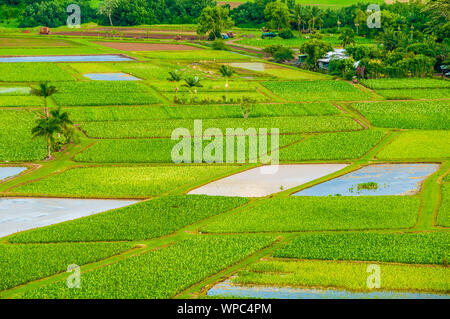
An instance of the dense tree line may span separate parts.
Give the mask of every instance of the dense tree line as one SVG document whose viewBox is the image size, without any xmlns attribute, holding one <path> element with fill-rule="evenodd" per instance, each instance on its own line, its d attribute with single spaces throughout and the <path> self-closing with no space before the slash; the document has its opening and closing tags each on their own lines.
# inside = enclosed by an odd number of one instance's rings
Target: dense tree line
<svg viewBox="0 0 450 319">
<path fill-rule="evenodd" d="M 196 23 L 198 18 L 205 7 L 212 6 L 216 6 L 216 0 L 104 0 L 100 6 L 99 10 L 91 8 L 89 0 L 0 0 L 0 7 L 8 8 L 12 12 L 4 18 L 12 18 L 14 14 L 20 21 L 20 27 L 27 27 L 44 26 L 55 27 L 65 25 L 67 17 L 66 9 L 68 5 L 73 3 L 80 5 L 82 23 L 91 22 L 97 22 L 103 25 L 130 26 L 144 24 L 171 24 Z M 103 14 L 102 7 L 105 6 L 111 8 L 109 14 Z"/>
<path fill-rule="evenodd" d="M 295 4 L 295 0 L 255 0 L 251 2 L 247 2 L 230 11 L 230 15 L 236 26 L 241 27 L 255 27 L 270 26 L 279 29 L 276 23 L 281 22 L 282 25 L 298 31 L 311 30 L 321 30 L 338 33 L 338 29 L 347 27 L 355 30 L 360 35 L 371 37 L 376 37 L 380 30 L 368 28 L 366 23 L 368 15 L 367 8 L 371 1 L 361 0 L 364 2 L 335 10 Z M 104 14 L 105 10 L 95 10 L 90 7 L 88 0 L 72 0 L 71 3 L 78 3 L 82 9 L 82 22 L 96 21 L 103 25 L 114 25 L 121 26 L 145 24 L 166 24 L 197 23 L 203 9 L 209 6 L 213 7 L 217 4 L 215 0 L 104 0 L 102 6 L 111 7 L 109 14 Z M 413 27 L 413 32 L 433 32 L 441 39 L 448 38 L 450 30 L 449 19 L 449 0 L 430 0 L 427 5 L 422 4 L 420 0 L 415 0 L 410 3 L 381 4 L 382 30 L 389 29 L 408 31 Z M 16 11 L 8 11 L 8 18 L 13 14 L 18 14 L 22 27 L 32 27 L 40 25 L 46 25 L 51 27 L 64 25 L 67 15 L 64 11 L 69 1 L 61 0 L 0 0 L 0 6 L 14 8 Z M 447 10 L 433 10 L 433 3 L 442 3 L 447 4 Z M 7 10 L 2 10 L 4 16 Z M 18 12 L 17 8 L 23 11 Z"/>
</svg>

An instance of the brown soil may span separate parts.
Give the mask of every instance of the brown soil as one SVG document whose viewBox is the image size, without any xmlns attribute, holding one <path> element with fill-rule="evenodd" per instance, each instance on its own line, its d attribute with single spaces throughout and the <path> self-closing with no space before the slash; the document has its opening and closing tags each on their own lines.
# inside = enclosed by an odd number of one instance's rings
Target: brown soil
<svg viewBox="0 0 450 319">
<path fill-rule="evenodd" d="M 103 37 L 126 38 L 131 38 L 142 39 L 146 38 L 153 39 L 165 39 L 188 40 L 193 40 L 206 39 L 206 36 L 179 34 L 175 32 L 171 34 L 155 33 L 149 33 L 148 35 L 141 32 L 141 33 L 122 32 L 114 35 L 110 33 L 102 31 L 94 32 L 96 31 L 86 31 L 82 32 L 78 31 L 66 31 L 64 32 L 53 32 L 52 34 L 56 35 L 79 36 Z"/>
<path fill-rule="evenodd" d="M 187 45 L 170 44 L 140 43 L 115 42 L 114 42 L 94 42 L 97 44 L 120 50 L 127 51 L 170 51 L 175 50 L 173 51 L 184 50 L 200 50 L 200 48 L 195 47 Z"/>
<path fill-rule="evenodd" d="M 223 1 L 219 1 L 218 0 L 217 5 L 221 6 L 224 5 L 229 4 L 231 9 L 235 9 L 236 8 L 240 5 L 244 3 L 242 2 L 237 1 L 235 2 L 229 2 Z"/>
</svg>

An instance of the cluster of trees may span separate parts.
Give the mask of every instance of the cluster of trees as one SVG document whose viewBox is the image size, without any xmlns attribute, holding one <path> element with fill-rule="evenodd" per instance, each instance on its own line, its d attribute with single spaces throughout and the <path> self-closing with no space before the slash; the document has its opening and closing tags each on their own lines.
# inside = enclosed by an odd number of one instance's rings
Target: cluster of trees
<svg viewBox="0 0 450 319">
<path fill-rule="evenodd" d="M 393 77 L 421 77 L 431 75 L 434 71 L 438 71 L 440 66 L 449 64 L 448 55 L 448 45 L 438 42 L 435 35 L 427 35 L 421 34 L 416 37 L 400 30 L 387 29 L 376 38 L 378 45 L 355 45 L 354 32 L 351 30 L 343 30 L 340 38 L 350 59 L 332 59 L 329 64 L 329 73 L 349 79 L 353 77 L 366 78 Z M 319 69 L 318 60 L 322 58 L 325 53 L 333 50 L 332 46 L 328 43 L 322 40 L 320 34 L 316 34 L 312 39 L 304 43 L 300 48 L 300 52 L 307 54 L 308 56 L 305 62 L 306 67 L 317 71 Z M 359 61 L 357 68 L 354 67 L 355 61 Z"/>
</svg>

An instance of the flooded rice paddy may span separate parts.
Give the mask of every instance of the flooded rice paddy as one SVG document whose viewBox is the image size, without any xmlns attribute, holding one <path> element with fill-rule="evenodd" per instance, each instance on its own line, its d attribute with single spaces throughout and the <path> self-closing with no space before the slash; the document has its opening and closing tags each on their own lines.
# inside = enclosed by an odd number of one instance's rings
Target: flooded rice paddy
<svg viewBox="0 0 450 319">
<path fill-rule="evenodd" d="M 366 166 L 353 172 L 295 193 L 294 196 L 332 196 L 336 195 L 349 196 L 365 196 L 369 195 L 373 196 L 388 195 L 413 195 L 419 192 L 423 181 L 429 176 L 439 169 L 439 164 L 378 164 Z"/>
</svg>

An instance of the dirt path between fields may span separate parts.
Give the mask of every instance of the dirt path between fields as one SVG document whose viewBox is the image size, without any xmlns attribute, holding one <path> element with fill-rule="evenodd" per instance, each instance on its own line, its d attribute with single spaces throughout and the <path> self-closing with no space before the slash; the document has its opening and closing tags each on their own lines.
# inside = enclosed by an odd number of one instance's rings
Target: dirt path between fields
<svg viewBox="0 0 450 319">
<path fill-rule="evenodd" d="M 95 43 L 104 46 L 125 51 L 168 51 L 191 50 L 201 50 L 200 48 L 192 46 L 180 44 L 180 45 L 176 44 L 152 43 L 138 43 L 116 42 L 93 42 Z"/>
</svg>

